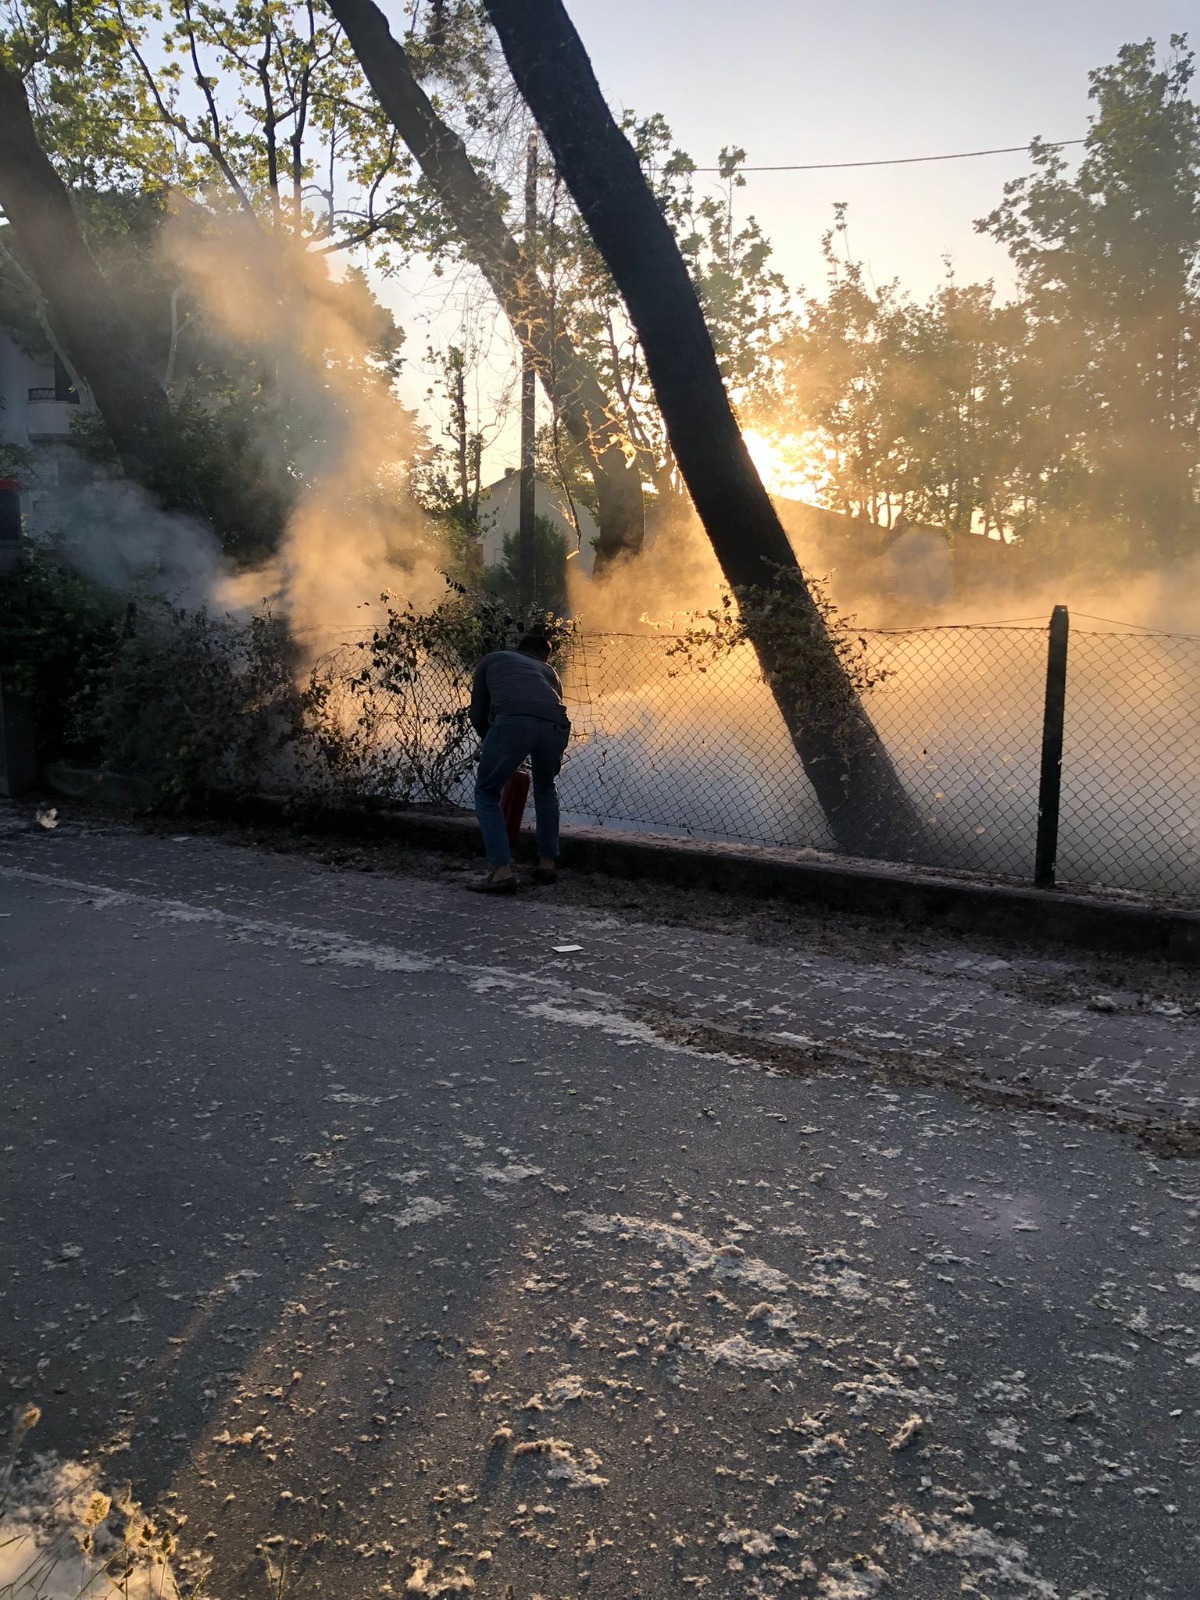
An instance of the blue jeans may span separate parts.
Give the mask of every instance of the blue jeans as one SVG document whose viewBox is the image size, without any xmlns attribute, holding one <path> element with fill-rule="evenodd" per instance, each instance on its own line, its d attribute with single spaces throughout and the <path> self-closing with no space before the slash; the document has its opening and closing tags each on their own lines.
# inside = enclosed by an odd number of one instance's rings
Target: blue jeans
<svg viewBox="0 0 1200 1600">
<path fill-rule="evenodd" d="M 505 784 L 527 757 L 530 761 L 536 818 L 536 838 L 539 857 L 556 860 L 559 853 L 559 805 L 555 785 L 569 737 L 569 728 L 538 717 L 499 715 L 489 728 L 481 750 L 474 793 L 474 807 L 481 831 L 488 864 L 491 869 L 511 865 L 511 854 L 499 799 Z"/>
</svg>

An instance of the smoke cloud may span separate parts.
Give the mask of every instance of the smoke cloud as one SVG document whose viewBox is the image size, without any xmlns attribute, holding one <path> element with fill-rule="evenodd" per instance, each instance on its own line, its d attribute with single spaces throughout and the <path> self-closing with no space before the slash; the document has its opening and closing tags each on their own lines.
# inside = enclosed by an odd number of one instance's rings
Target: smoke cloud
<svg viewBox="0 0 1200 1600">
<path fill-rule="evenodd" d="M 278 555 L 259 569 L 221 578 L 212 597 L 220 608 L 250 608 L 266 597 L 288 621 L 297 637 L 314 645 L 353 624 L 386 590 L 423 608 L 447 592 L 440 570 L 446 559 L 438 532 L 412 497 L 406 472 L 420 441 L 412 415 L 401 407 L 372 357 L 386 322 L 359 275 L 333 278 L 324 259 L 306 252 L 289 238 L 269 236 L 252 223 L 231 219 L 219 229 L 180 217 L 168 231 L 164 247 L 173 264 L 217 331 L 233 348 L 261 360 L 300 418 L 296 469 L 301 485 Z M 263 439 L 264 458 L 278 454 L 276 440 Z"/>
<path fill-rule="evenodd" d="M 129 479 L 98 478 L 86 488 L 55 496 L 55 517 L 60 521 L 60 549 L 74 568 L 95 581 L 122 592 L 155 594 L 192 610 L 208 603 L 228 580 L 228 569 L 213 531 L 189 516 L 164 512 L 151 495 Z"/>
<path fill-rule="evenodd" d="M 1067 604 L 1072 616 L 1059 847 L 1060 881 L 1192 896 L 1200 886 L 1200 690 L 1200 602 L 1200 563 L 1178 563 L 1133 574 L 1100 571 L 1084 536 L 1071 540 L 1076 559 L 1055 565 L 1037 552 L 979 539 L 957 553 L 934 531 L 917 529 L 899 539 L 814 508 L 783 502 L 779 509 L 803 570 L 823 579 L 840 611 L 857 617 L 871 667 L 883 675 L 863 700 L 933 838 L 941 866 L 1030 879 L 1034 867 L 1048 619 L 1055 604 Z M 722 579 L 697 518 L 681 515 L 641 558 L 575 595 L 586 631 L 642 637 L 580 640 L 565 670 L 567 692 L 577 736 L 560 783 L 565 814 L 570 820 L 792 847 L 831 848 L 828 830 L 750 649 L 691 665 L 667 654 L 671 634 L 714 605 Z"/>
</svg>

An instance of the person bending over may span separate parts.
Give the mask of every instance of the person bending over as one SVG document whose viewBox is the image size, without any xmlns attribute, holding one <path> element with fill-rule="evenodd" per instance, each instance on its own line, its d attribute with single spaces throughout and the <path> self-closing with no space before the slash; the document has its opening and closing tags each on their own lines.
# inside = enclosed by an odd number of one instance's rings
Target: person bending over
<svg viewBox="0 0 1200 1600">
<path fill-rule="evenodd" d="M 501 808 L 503 786 L 528 757 L 531 766 L 538 856 L 537 881 L 553 883 L 559 849 L 559 806 L 555 783 L 571 732 L 558 675 L 549 664 L 551 647 L 546 635 L 533 630 L 522 637 L 516 648 L 491 652 L 482 659 L 474 674 L 469 712 L 470 722 L 483 741 L 474 792 L 474 804 L 490 872 L 471 888 L 484 893 L 514 893 L 516 888 L 506 827 Z"/>
</svg>

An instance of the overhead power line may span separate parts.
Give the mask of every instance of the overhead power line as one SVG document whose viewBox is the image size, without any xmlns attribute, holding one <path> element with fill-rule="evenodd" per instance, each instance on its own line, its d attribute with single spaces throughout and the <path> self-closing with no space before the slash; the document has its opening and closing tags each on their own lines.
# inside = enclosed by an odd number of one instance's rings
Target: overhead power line
<svg viewBox="0 0 1200 1600">
<path fill-rule="evenodd" d="M 737 173 L 815 171 L 925 163 L 968 159 L 999 154 L 1027 153 L 1029 148 L 1028 144 L 1020 146 L 992 148 L 933 155 L 821 163 L 750 166 L 738 166 Z M 1044 149 L 1057 149 L 1086 143 L 1082 137 L 1068 140 L 1050 142 L 1040 141 Z M 721 173 L 721 167 L 709 166 L 692 169 L 704 173 Z"/>
</svg>

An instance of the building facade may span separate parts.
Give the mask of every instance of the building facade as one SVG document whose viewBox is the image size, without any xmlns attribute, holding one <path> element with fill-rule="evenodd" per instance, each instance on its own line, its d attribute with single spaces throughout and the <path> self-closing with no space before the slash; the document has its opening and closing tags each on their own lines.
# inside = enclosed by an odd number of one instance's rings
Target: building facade
<svg viewBox="0 0 1200 1600">
<path fill-rule="evenodd" d="M 511 468 L 503 477 L 481 491 L 479 507 L 483 566 L 494 567 L 503 562 L 505 538 L 519 532 L 520 473 Z M 586 507 L 575 505 L 579 531 L 571 519 L 570 508 L 560 490 L 542 477 L 535 478 L 535 515 L 546 519 L 560 531 L 566 543 L 569 561 L 587 576 L 591 576 L 595 558 L 594 542 L 598 535 L 597 524 Z"/>
<path fill-rule="evenodd" d="M 29 460 L 8 474 L 19 481 L 21 514 L 26 537 L 45 540 L 57 533 L 65 499 L 92 479 L 93 470 L 71 441 L 71 420 L 80 413 L 80 398 L 62 361 L 55 355 L 32 355 L 7 333 L 0 329 L 0 445 L 12 446 Z"/>
</svg>

